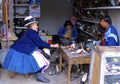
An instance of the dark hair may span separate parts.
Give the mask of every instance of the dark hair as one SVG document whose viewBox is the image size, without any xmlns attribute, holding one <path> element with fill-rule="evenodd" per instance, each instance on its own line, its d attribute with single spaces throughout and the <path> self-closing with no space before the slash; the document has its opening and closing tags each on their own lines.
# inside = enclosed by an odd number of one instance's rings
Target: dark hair
<svg viewBox="0 0 120 84">
<path fill-rule="evenodd" d="M 112 24 L 112 20 L 110 16 L 106 15 L 107 16 L 103 16 L 100 20 L 103 20 L 109 24 Z"/>
<path fill-rule="evenodd" d="M 71 21 L 70 20 L 66 20 L 64 24 L 64 28 L 65 27 L 69 25 L 71 25 L 73 28 L 73 25 Z"/>
</svg>

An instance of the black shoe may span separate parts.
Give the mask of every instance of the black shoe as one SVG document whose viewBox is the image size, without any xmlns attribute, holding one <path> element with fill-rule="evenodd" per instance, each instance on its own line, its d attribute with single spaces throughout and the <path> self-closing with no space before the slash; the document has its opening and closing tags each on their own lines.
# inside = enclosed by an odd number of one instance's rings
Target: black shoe
<svg viewBox="0 0 120 84">
<path fill-rule="evenodd" d="M 44 73 L 37 73 L 37 81 L 40 81 L 44 83 L 49 83 L 50 81 L 50 80 L 44 77 L 43 74 Z"/>
<path fill-rule="evenodd" d="M 39 81 L 45 83 L 49 83 L 51 81 L 49 79 L 45 78 L 40 78 L 42 79 L 38 78 L 37 77 L 37 81 Z"/>
</svg>

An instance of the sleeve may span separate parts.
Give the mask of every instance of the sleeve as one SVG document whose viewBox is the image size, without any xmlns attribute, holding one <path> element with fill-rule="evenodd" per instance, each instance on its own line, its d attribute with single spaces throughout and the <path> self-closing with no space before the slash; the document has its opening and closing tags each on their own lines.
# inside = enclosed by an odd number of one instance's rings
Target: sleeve
<svg viewBox="0 0 120 84">
<path fill-rule="evenodd" d="M 108 40 L 108 46 L 117 46 L 117 44 L 114 38 L 113 37 L 109 37 Z"/>
<path fill-rule="evenodd" d="M 28 32 L 28 35 L 38 47 L 43 48 L 50 48 L 50 44 L 49 44 L 42 40 L 37 32 L 33 30 L 32 30 Z"/>
<path fill-rule="evenodd" d="M 74 25 L 73 30 L 73 38 L 76 39 L 78 38 L 78 33 L 76 27 Z"/>
<path fill-rule="evenodd" d="M 61 26 L 58 31 L 57 35 L 59 36 L 57 37 L 63 37 L 64 33 L 64 28 L 65 27 Z"/>
</svg>

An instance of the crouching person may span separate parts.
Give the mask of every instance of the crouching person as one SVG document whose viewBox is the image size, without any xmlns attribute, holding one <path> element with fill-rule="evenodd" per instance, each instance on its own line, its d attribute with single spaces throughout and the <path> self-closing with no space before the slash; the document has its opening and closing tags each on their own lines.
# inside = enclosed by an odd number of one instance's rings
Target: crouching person
<svg viewBox="0 0 120 84">
<path fill-rule="evenodd" d="M 58 48 L 60 46 L 57 44 L 49 44 L 45 42 L 42 40 L 41 39 L 38 33 L 38 22 L 36 21 L 35 20 L 32 16 L 29 16 L 25 18 L 25 26 L 28 27 L 27 31 L 22 34 L 14 43 L 9 50 L 6 56 L 3 64 L 3 68 L 7 69 L 7 70 L 15 72 L 24 74 L 33 73 L 37 73 L 37 80 L 45 83 L 49 83 L 51 81 L 43 76 L 44 71 L 48 68 L 50 64 L 49 60 L 46 59 L 42 53 L 41 55 L 41 50 L 39 49 L 54 47 L 54 48 Z"/>
</svg>

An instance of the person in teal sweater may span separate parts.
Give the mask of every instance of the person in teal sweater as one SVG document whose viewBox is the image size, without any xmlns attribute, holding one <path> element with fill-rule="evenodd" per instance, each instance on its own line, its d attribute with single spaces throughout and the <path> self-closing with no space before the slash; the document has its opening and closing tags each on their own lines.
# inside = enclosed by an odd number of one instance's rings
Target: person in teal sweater
<svg viewBox="0 0 120 84">
<path fill-rule="evenodd" d="M 7 70 L 16 72 L 24 74 L 31 73 L 37 73 L 37 80 L 45 83 L 49 83 L 50 81 L 50 80 L 44 77 L 43 74 L 47 68 L 48 68 L 50 64 L 49 60 L 45 58 L 41 52 L 42 49 L 44 48 L 48 48 L 52 47 L 57 48 L 60 46 L 57 44 L 49 44 L 43 41 L 40 37 L 38 33 L 38 22 L 36 21 L 35 20 L 32 16 L 29 16 L 25 18 L 25 26 L 28 27 L 27 31 L 20 36 L 14 43 L 9 50 L 7 54 L 3 64 L 3 68 L 7 69 Z"/>
</svg>

